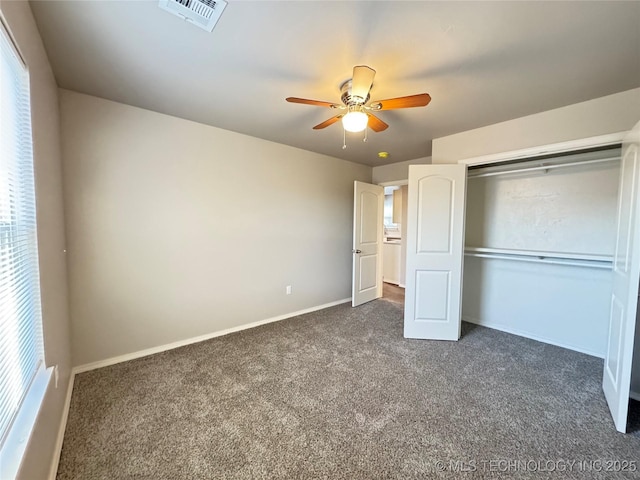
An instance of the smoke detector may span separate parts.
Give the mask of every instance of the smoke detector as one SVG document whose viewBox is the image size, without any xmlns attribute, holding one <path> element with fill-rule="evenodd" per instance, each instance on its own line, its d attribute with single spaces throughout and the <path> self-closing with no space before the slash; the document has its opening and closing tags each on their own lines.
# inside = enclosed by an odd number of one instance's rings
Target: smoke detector
<svg viewBox="0 0 640 480">
<path fill-rule="evenodd" d="M 159 0 L 159 7 L 205 30 L 211 32 L 219 19 L 227 4 L 226 0 Z"/>
</svg>

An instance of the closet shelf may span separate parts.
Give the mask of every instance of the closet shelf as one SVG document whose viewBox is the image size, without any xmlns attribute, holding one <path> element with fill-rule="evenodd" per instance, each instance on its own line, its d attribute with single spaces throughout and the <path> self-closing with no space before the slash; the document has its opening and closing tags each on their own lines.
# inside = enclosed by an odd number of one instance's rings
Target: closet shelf
<svg viewBox="0 0 640 480">
<path fill-rule="evenodd" d="M 468 178 L 477 178 L 494 176 L 506 174 L 510 174 L 544 170 L 545 172 L 552 169 L 572 167 L 583 165 L 595 164 L 612 162 L 621 160 L 619 156 L 592 160 L 587 160 L 555 164 L 551 164 L 545 165 L 543 162 L 541 165 L 533 167 L 513 168 L 491 171 L 487 171 L 475 173 L 473 170 L 469 170 L 468 174 Z M 474 165 L 473 167 L 478 169 L 489 168 L 493 166 L 489 165 Z"/>
<path fill-rule="evenodd" d="M 498 259 L 525 262 L 573 266 L 591 268 L 608 269 L 612 269 L 613 256 L 607 255 L 597 255 L 567 252 L 557 252 L 526 250 L 508 249 L 502 249 L 479 247 L 465 247 L 464 254 L 468 256 L 483 258 Z"/>
</svg>

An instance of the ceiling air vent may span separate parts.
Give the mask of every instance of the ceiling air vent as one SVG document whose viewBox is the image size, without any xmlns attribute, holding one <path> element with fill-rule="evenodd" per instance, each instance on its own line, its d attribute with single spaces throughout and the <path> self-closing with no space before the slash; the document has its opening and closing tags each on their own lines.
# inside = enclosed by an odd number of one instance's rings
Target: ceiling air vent
<svg viewBox="0 0 640 480">
<path fill-rule="evenodd" d="M 165 10 L 208 31 L 211 32 L 219 19 L 227 4 L 225 0 L 159 0 L 159 4 L 160 8 Z"/>
</svg>

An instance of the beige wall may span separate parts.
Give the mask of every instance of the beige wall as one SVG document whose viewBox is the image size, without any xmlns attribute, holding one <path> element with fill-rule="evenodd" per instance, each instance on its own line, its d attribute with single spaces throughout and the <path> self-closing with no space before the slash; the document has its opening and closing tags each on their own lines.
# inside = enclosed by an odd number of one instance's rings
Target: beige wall
<svg viewBox="0 0 640 480">
<path fill-rule="evenodd" d="M 47 392 L 19 474 L 20 479 L 31 480 L 47 478 L 52 460 L 70 375 L 70 355 L 66 267 L 64 253 L 65 245 L 59 129 L 58 89 L 28 3 L 23 1 L 0 1 L 0 10 L 26 61 L 30 72 L 36 194 L 37 200 L 38 240 L 46 366 L 58 365 L 60 377 L 57 390 L 52 382 Z"/>
<path fill-rule="evenodd" d="M 371 168 L 189 121 L 61 89 L 62 123 L 74 365 L 81 365 L 143 350 L 332 302 L 350 297 L 353 180 L 371 182 Z M 285 286 L 292 285 L 292 295 L 285 295 Z"/>
<path fill-rule="evenodd" d="M 422 158 L 375 167 L 373 169 L 372 178 L 373 184 L 381 184 L 399 181 L 408 181 L 408 166 L 415 164 L 431 164 L 431 156 Z"/>
<path fill-rule="evenodd" d="M 640 118 L 640 88 L 631 90 L 548 111 L 440 138 L 433 140 L 432 158 L 434 163 L 455 163 L 462 159 L 585 138 L 630 130 Z"/>
</svg>

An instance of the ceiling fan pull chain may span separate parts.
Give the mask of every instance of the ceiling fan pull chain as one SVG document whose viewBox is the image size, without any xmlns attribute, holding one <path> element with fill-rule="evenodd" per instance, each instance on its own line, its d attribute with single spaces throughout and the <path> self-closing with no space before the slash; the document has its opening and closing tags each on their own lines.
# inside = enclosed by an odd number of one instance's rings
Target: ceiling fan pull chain
<svg viewBox="0 0 640 480">
<path fill-rule="evenodd" d="M 342 148 L 343 150 L 347 148 L 346 141 L 346 131 L 343 127 L 343 144 Z"/>
<path fill-rule="evenodd" d="M 368 128 L 365 128 L 364 133 L 364 135 L 363 142 L 367 142 L 367 140 Z"/>
</svg>

